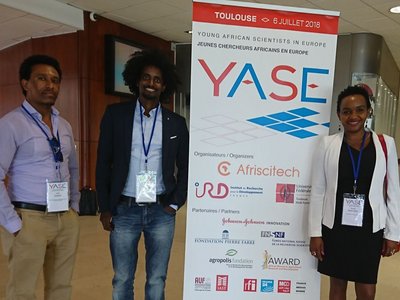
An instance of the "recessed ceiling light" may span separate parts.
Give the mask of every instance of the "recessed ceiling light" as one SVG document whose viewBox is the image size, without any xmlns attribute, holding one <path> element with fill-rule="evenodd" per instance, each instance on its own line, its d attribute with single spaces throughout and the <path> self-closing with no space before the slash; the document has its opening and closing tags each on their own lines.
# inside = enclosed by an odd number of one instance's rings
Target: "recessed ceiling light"
<svg viewBox="0 0 400 300">
<path fill-rule="evenodd" d="M 399 14 L 400 12 L 400 6 L 394 6 L 396 7 L 392 7 L 390 10 L 391 13 Z"/>
</svg>

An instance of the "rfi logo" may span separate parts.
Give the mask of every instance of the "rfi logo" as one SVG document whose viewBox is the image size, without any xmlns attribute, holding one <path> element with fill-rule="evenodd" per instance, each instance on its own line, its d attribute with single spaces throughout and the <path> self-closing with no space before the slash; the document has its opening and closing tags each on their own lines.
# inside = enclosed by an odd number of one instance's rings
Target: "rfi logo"
<svg viewBox="0 0 400 300">
<path fill-rule="evenodd" d="M 251 279 L 245 278 L 244 280 L 244 284 L 243 291 L 246 292 L 256 292 L 257 290 L 257 279 Z"/>
</svg>

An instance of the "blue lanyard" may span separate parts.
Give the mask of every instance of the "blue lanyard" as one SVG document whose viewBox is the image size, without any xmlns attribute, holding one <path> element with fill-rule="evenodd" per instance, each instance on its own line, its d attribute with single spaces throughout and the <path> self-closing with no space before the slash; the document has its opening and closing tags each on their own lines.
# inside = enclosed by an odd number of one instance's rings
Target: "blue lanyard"
<svg viewBox="0 0 400 300">
<path fill-rule="evenodd" d="M 359 176 L 360 166 L 362 153 L 364 149 L 364 146 L 366 138 L 366 133 L 365 131 L 362 140 L 362 142 L 360 152 L 358 157 L 357 168 L 356 168 L 353 155 L 350 147 L 349 144 L 345 143 L 347 144 L 348 151 L 351 159 L 353 172 L 354 179 L 353 188 L 353 194 L 357 193 L 356 192 L 357 187 L 357 183 Z"/>
<path fill-rule="evenodd" d="M 50 142 L 51 144 L 51 140 L 50 138 L 42 127 L 33 115 L 25 108 L 23 104 L 21 105 L 25 112 L 34 120 L 37 125 L 42 131 L 45 135 L 48 141 L 52 151 L 53 153 L 53 147 L 52 149 Z M 57 131 L 57 138 L 60 145 L 61 148 L 61 143 L 58 130 Z M 58 163 L 55 158 L 54 156 L 54 158 L 57 164 Z"/>
<path fill-rule="evenodd" d="M 145 141 L 143 125 L 143 118 L 142 107 L 140 103 L 139 102 L 140 108 L 141 125 L 142 137 L 142 143 L 145 156 L 146 171 L 147 169 L 148 155 L 149 153 L 152 140 L 154 133 L 157 117 L 158 112 L 159 108 L 159 104 L 157 107 L 154 117 L 154 119 L 150 136 L 149 141 L 147 146 L 146 148 Z"/>
</svg>

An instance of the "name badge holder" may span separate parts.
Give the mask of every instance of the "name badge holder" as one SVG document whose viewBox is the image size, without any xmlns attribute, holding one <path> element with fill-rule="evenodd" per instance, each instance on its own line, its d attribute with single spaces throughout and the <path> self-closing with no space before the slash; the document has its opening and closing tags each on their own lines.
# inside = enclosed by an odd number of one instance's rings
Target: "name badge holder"
<svg viewBox="0 0 400 300">
<path fill-rule="evenodd" d="M 144 170 L 140 171 L 136 176 L 136 201 L 137 205 L 144 204 L 156 203 L 157 199 L 156 189 L 156 185 L 157 171 L 148 171 L 148 156 L 150 149 L 151 144 L 154 133 L 157 117 L 159 107 L 158 105 L 155 114 L 149 141 L 146 148 L 145 142 L 143 124 L 143 119 L 142 106 L 140 105 L 141 128 L 142 132 L 142 143 L 143 149 L 145 156 L 145 163 Z"/>
<path fill-rule="evenodd" d="M 365 195 L 361 194 L 344 193 L 343 198 L 343 208 L 342 221 L 342 225 L 347 225 L 351 226 L 362 227 L 363 221 L 363 215 L 365 199 Z"/>
<path fill-rule="evenodd" d="M 47 212 L 56 212 L 67 211 L 69 208 L 69 189 L 68 182 L 64 182 L 58 181 L 51 182 L 47 181 L 46 184 L 46 190 Z"/>
<path fill-rule="evenodd" d="M 137 193 L 136 202 L 139 204 L 143 203 L 144 204 L 152 203 L 156 203 L 156 172 L 150 171 L 141 171 L 136 177 L 136 183 Z"/>
<path fill-rule="evenodd" d="M 356 168 L 353 155 L 350 147 L 347 143 L 347 147 L 351 160 L 354 179 L 353 186 L 353 193 L 344 193 L 343 197 L 342 225 L 346 225 L 358 227 L 362 227 L 363 223 L 363 218 L 365 199 L 365 195 L 356 193 L 360 169 L 361 159 L 364 148 L 366 137 L 366 132 L 364 132 L 360 152 L 358 158 L 357 166 Z"/>
</svg>

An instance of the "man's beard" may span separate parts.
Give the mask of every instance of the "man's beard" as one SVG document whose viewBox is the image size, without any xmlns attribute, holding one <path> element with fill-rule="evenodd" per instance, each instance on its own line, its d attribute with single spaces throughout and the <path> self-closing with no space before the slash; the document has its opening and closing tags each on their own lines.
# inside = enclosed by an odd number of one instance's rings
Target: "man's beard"
<svg viewBox="0 0 400 300">
<path fill-rule="evenodd" d="M 150 101 L 159 100 L 159 95 L 154 94 L 150 93 L 149 93 L 145 91 L 145 92 L 142 93 L 143 98 L 145 98 L 147 100 L 152 100 Z"/>
</svg>

